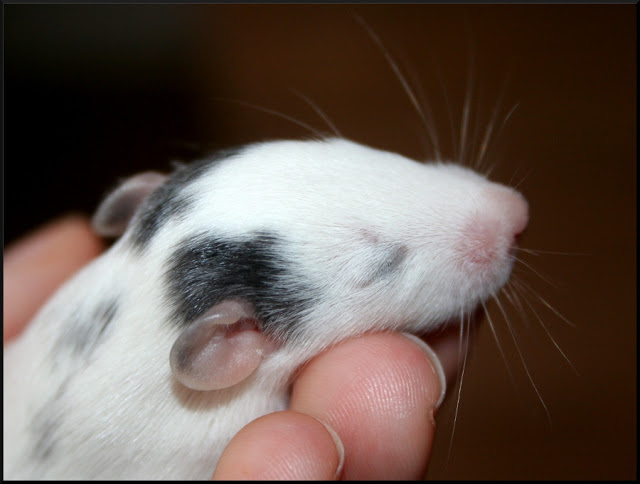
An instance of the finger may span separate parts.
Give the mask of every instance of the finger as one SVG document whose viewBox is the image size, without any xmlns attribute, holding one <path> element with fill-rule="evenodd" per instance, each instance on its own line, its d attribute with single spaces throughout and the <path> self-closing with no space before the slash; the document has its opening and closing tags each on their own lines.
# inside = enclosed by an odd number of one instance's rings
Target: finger
<svg viewBox="0 0 640 484">
<path fill-rule="evenodd" d="M 436 354 L 443 367 L 448 388 L 453 388 L 465 359 L 467 352 L 473 350 L 478 328 L 481 323 L 484 316 L 484 310 L 478 310 L 464 323 L 452 324 L 446 328 L 424 338 L 428 343 L 429 346 Z"/>
<path fill-rule="evenodd" d="M 326 427 L 315 419 L 307 415 L 292 411 L 283 411 L 264 416 L 250 423 L 238 433 L 227 447 L 217 465 L 213 478 L 222 480 L 237 479 L 248 480 L 294 479 L 298 480 L 317 479 L 326 480 L 335 478 L 341 467 L 341 445 L 336 442 Z"/>
<path fill-rule="evenodd" d="M 443 387 L 442 372 L 422 346 L 400 334 L 374 334 L 343 342 L 311 361 L 301 372 L 293 386 L 290 409 L 310 415 L 325 422 L 336 431 L 344 445 L 345 456 L 342 479 L 417 479 L 424 475 L 433 440 L 435 428 L 434 415 L 441 400 Z"/>
<path fill-rule="evenodd" d="M 103 250 L 103 242 L 93 233 L 87 218 L 73 215 L 58 219 L 13 243 L 5 250 L 4 261 L 3 297 L 4 339 L 6 341 L 18 334 L 41 306 L 64 281 Z"/>
</svg>

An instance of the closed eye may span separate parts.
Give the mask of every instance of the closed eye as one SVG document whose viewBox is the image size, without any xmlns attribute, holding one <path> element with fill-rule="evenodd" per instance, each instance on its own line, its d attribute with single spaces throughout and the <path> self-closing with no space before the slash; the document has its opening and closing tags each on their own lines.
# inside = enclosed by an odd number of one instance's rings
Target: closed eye
<svg viewBox="0 0 640 484">
<path fill-rule="evenodd" d="M 359 287 L 366 287 L 376 282 L 390 277 L 397 272 L 406 258 L 408 250 L 406 246 L 399 244 L 380 243 L 370 247 L 371 252 L 370 257 L 371 262 L 370 269 L 366 271 L 363 277 L 356 282 Z"/>
</svg>

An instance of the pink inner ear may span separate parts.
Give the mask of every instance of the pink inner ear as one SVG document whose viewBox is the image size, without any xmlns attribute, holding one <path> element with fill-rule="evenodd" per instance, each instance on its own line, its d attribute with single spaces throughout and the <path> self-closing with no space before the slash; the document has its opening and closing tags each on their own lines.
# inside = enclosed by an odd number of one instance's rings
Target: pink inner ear
<svg viewBox="0 0 640 484">
<path fill-rule="evenodd" d="M 215 307 L 193 323 L 178 337 L 171 350 L 170 361 L 173 374 L 183 385 L 195 390 L 215 390 L 230 387 L 246 379 L 259 366 L 268 345 L 267 340 L 258 329 L 246 305 L 232 301 L 227 301 Z"/>
</svg>

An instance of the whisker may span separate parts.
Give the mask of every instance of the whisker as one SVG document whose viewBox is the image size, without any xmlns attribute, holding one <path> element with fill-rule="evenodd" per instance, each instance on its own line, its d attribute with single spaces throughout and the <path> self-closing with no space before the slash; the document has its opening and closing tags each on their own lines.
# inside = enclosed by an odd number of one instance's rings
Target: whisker
<svg viewBox="0 0 640 484">
<path fill-rule="evenodd" d="M 453 114 L 447 90 L 444 81 L 441 69 L 439 65 L 433 61 L 436 66 L 437 73 L 440 85 L 442 89 L 444 97 L 447 110 L 450 127 L 451 137 L 451 142 L 454 152 L 454 159 L 459 161 L 459 156 L 458 145 L 455 138 L 455 132 Z"/>
<path fill-rule="evenodd" d="M 517 280 L 518 284 L 520 284 L 521 288 L 526 290 L 530 292 L 533 296 L 537 298 L 549 309 L 561 319 L 572 327 L 576 328 L 576 325 L 567 319 L 538 294 L 534 291 L 522 280 Z M 515 279 L 513 282 L 516 283 Z"/>
<path fill-rule="evenodd" d="M 323 133 L 309 125 L 290 116 L 275 110 L 260 106 L 236 99 L 215 97 L 214 100 L 234 103 L 280 117 L 306 129 L 322 139 L 326 137 L 326 134 Z"/>
<path fill-rule="evenodd" d="M 477 162 L 477 165 L 479 169 L 482 167 L 482 162 L 487 150 L 496 120 L 498 110 L 502 102 L 502 100 L 506 91 L 506 87 L 509 80 L 509 76 L 507 75 L 504 80 L 500 92 L 499 97 L 493 110 L 490 121 L 485 132 L 485 135 L 482 142 L 480 146 L 480 151 Z"/>
<path fill-rule="evenodd" d="M 576 368 L 567 356 L 563 351 L 550 332 L 547 327 L 542 321 L 542 320 L 533 306 L 524 296 L 521 292 L 520 292 L 528 306 L 534 314 L 536 318 L 545 331 L 552 342 L 559 352 L 579 377 L 580 375 Z M 519 292 L 520 290 L 518 287 L 514 286 L 514 290 Z"/>
<path fill-rule="evenodd" d="M 335 125 L 321 109 L 305 95 L 295 89 L 291 88 L 290 90 L 297 96 L 304 100 L 325 122 L 336 135 L 336 136 L 340 138 L 344 138 L 344 137 Z"/>
<path fill-rule="evenodd" d="M 447 463 L 450 459 L 450 458 L 460 407 L 462 385 L 466 368 L 467 360 L 467 355 L 469 347 L 470 319 L 470 315 L 467 315 L 467 320 L 466 335 L 465 332 L 465 323 L 463 311 L 461 311 L 460 329 L 459 338 L 459 355 L 464 355 L 462 364 L 458 370 L 458 387 L 455 411 L 453 425 L 447 455 Z"/>
<path fill-rule="evenodd" d="M 480 165 L 478 162 L 477 158 L 474 158 L 473 154 L 476 148 L 479 144 L 478 137 L 481 131 L 481 127 L 480 118 L 482 102 L 482 91 L 479 85 L 477 87 L 477 93 L 475 101 L 475 109 L 472 109 L 471 112 L 476 118 L 475 122 L 471 122 L 473 135 L 472 136 L 472 140 L 469 147 L 470 151 L 470 161 L 472 165 L 476 171 L 480 171 Z"/>
<path fill-rule="evenodd" d="M 441 161 L 441 156 L 437 138 L 431 129 L 431 126 L 428 122 L 423 111 L 420 106 L 413 91 L 400 70 L 397 64 L 393 59 L 390 54 L 377 35 L 372 29 L 364 20 L 364 19 L 355 13 L 351 13 L 355 18 L 368 33 L 371 38 L 378 47 L 394 72 L 397 78 L 403 87 L 412 104 L 420 118 L 431 139 L 437 160 Z"/>
<path fill-rule="evenodd" d="M 506 323 L 515 345 L 517 351 L 519 355 L 526 373 L 547 415 L 548 420 L 550 424 L 552 423 L 550 414 L 542 396 L 539 391 L 531 375 L 521 351 L 511 325 L 505 312 L 501 304 L 495 294 L 492 297 L 496 302 L 505 319 Z"/>
<path fill-rule="evenodd" d="M 506 286 L 504 287 L 503 292 L 507 298 L 511 303 L 519 312 L 521 321 L 528 326 L 529 324 L 528 318 L 525 317 L 526 312 L 520 301 L 520 299 L 515 292 L 512 286 L 512 281 L 508 281 Z"/>
<path fill-rule="evenodd" d="M 517 175 L 519 168 L 517 167 L 515 171 L 512 175 L 507 184 L 507 186 L 511 187 L 513 182 L 514 177 Z M 514 189 L 516 188 L 514 187 L 513 187 Z"/>
<path fill-rule="evenodd" d="M 517 388 L 517 384 L 512 372 L 510 368 L 505 354 L 500 343 L 492 321 L 488 311 L 487 312 L 486 304 L 482 301 L 482 306 L 486 315 L 488 323 L 497 345 L 499 351 L 505 363 L 505 366 L 511 381 L 513 385 Z"/>
<path fill-rule="evenodd" d="M 572 252 L 563 252 L 549 251 L 530 249 L 519 247 L 518 250 L 537 256 L 541 254 L 557 255 L 570 256 L 583 256 L 588 255 L 584 253 Z"/>
<path fill-rule="evenodd" d="M 519 103 L 516 103 L 513 107 L 508 113 L 505 118 L 497 132 L 494 138 L 496 142 L 499 140 L 503 130 L 508 120 L 517 107 L 518 107 Z M 493 164 L 484 174 L 485 176 L 490 177 L 492 173 L 495 168 L 496 164 Z M 499 154 L 493 157 L 493 158 L 497 159 L 501 158 L 504 150 L 502 150 Z"/>
<path fill-rule="evenodd" d="M 544 281 L 551 286 L 557 289 L 558 289 L 558 285 L 550 281 L 542 275 L 532 267 L 520 258 L 514 255 L 513 259 L 517 261 L 526 267 L 537 275 Z"/>
<path fill-rule="evenodd" d="M 423 84 L 419 82 L 419 77 L 415 74 L 415 70 L 409 64 L 409 74 L 417 91 L 417 95 L 420 104 L 426 111 L 426 118 L 429 124 L 427 131 L 427 136 L 431 139 L 435 139 L 434 149 L 436 157 L 436 161 L 442 161 L 441 152 L 436 128 L 433 122 L 435 118 L 429 102 L 428 101 L 428 96 L 425 96 Z M 428 152 L 424 154 L 429 158 Z"/>
<path fill-rule="evenodd" d="M 517 190 L 520 185 L 533 173 L 533 168 L 530 168 L 529 170 L 519 182 L 512 187 L 515 190 Z M 508 184 L 511 185 L 511 183 Z"/>
<path fill-rule="evenodd" d="M 467 133 L 470 105 L 472 92 L 473 80 L 474 58 L 472 47 L 470 47 L 470 65 L 468 75 L 467 86 L 461 122 L 460 139 L 460 162 L 466 165 L 466 155 Z"/>
</svg>

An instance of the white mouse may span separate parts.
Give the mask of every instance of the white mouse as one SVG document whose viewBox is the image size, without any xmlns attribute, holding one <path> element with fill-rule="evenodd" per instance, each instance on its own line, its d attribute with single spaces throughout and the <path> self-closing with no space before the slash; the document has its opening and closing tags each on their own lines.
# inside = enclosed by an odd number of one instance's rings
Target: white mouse
<svg viewBox="0 0 640 484">
<path fill-rule="evenodd" d="M 209 479 L 225 446 L 243 426 L 262 415 L 287 408 L 289 380 L 300 365 L 337 341 L 367 332 L 385 330 L 425 333 L 470 313 L 499 290 L 510 277 L 518 236 L 528 224 L 528 204 L 518 192 L 490 181 L 470 169 L 447 163 L 422 163 L 339 138 L 315 140 L 262 142 L 242 147 L 178 168 L 170 177 L 151 172 L 129 178 L 102 202 L 93 222 L 100 234 L 121 237 L 109 250 L 78 273 L 53 296 L 22 335 L 4 349 L 4 478 L 108 479 L 121 478 Z"/>
</svg>

